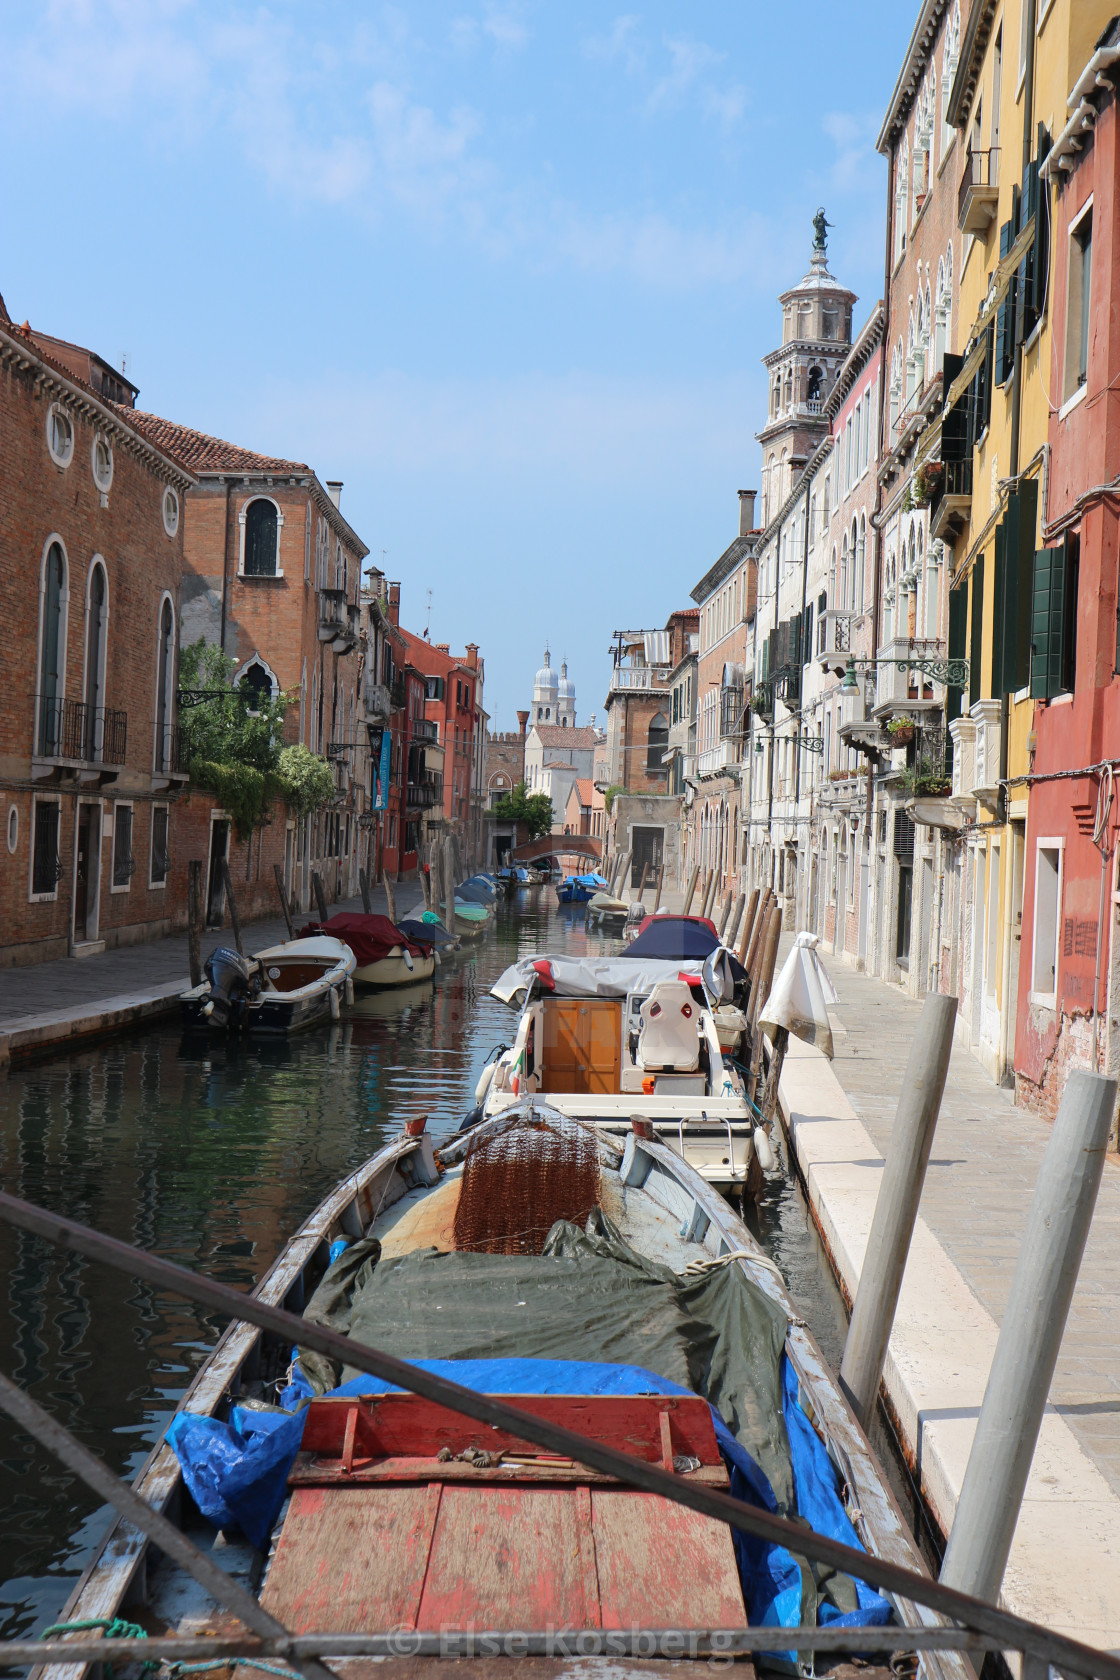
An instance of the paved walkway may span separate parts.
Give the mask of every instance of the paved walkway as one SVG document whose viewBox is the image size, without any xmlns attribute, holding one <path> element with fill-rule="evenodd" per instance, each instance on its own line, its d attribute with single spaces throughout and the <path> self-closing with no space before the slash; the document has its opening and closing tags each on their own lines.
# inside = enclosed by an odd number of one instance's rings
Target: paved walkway
<svg viewBox="0 0 1120 1680">
<path fill-rule="evenodd" d="M 1014 1104 L 1008 1092 L 995 1086 L 966 1047 L 954 1046 L 920 1211 L 977 1298 L 997 1322 L 1001 1322 L 1050 1126 Z M 1109 1156 L 1051 1391 L 1051 1402 L 1120 1497 L 1120 1157 Z M 920 1003 L 834 959 L 826 964 L 840 999 L 833 1070 L 878 1148 L 885 1152 Z"/>
<path fill-rule="evenodd" d="M 995 1087 L 965 1046 L 955 1045 L 884 1373 L 885 1391 L 927 1500 L 944 1534 L 951 1526 L 1049 1128 Z M 1108 1160 L 1001 1593 L 1010 1608 L 1109 1649 L 1120 1647 L 1120 1375 L 1120 1160 Z M 904 1069 L 921 1005 L 838 960 L 825 958 L 840 1000 L 833 1014 L 835 1057 L 830 1065 L 816 1050 L 792 1042 L 782 1078 L 782 1106 L 817 1221 L 849 1298 L 856 1293 Z"/>
<path fill-rule="evenodd" d="M 106 1028 L 155 1015 L 189 983 L 188 941 L 185 934 L 121 948 L 80 959 L 64 958 L 40 964 L 0 970 L 0 1044 L 11 1042 L 13 1050 L 34 1040 L 41 1045 L 101 1028 L 87 1024 L 100 1013 Z M 288 938 L 285 923 L 279 917 L 242 926 L 246 950 L 260 949 Z M 418 882 L 401 882 L 396 889 L 397 915 L 403 918 L 422 910 L 422 893 Z M 205 931 L 202 940 L 203 960 L 216 945 L 233 943 L 232 928 Z M 386 913 L 385 890 L 379 886 L 371 892 L 374 913 Z M 331 906 L 332 914 L 363 909 L 360 898 Z M 309 919 L 301 914 L 296 927 Z"/>
</svg>

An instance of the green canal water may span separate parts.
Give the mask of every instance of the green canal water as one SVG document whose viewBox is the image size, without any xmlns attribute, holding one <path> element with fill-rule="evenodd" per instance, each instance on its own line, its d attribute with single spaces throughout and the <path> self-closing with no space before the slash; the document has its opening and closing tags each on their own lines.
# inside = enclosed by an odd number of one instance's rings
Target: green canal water
<svg viewBox="0 0 1120 1680">
<path fill-rule="evenodd" d="M 582 910 L 557 908 L 551 888 L 522 891 L 475 953 L 439 969 L 434 984 L 361 998 L 341 1023 L 275 1046 L 189 1041 L 171 1023 L 11 1073 L 0 1087 L 0 1185 L 14 1193 L 241 1289 L 251 1287 L 298 1225 L 340 1178 L 375 1152 L 405 1119 L 425 1113 L 436 1136 L 454 1130 L 474 1100 L 474 1087 L 491 1048 L 510 1039 L 514 1016 L 488 994 L 492 982 L 517 956 L 542 951 L 614 951 L 618 945 L 585 931 Z M 0 1365 L 119 1474 L 130 1477 L 141 1464 L 222 1328 L 207 1312 L 0 1225 Z M 80 1483 L 0 1416 L 0 1637 L 32 1635 L 55 1619 L 109 1519 Z M 838 1364 L 846 1321 L 843 1306 L 798 1188 L 789 1178 L 776 1178 L 751 1216 L 755 1231 L 783 1270 L 798 1305 L 830 1360 Z"/>
</svg>

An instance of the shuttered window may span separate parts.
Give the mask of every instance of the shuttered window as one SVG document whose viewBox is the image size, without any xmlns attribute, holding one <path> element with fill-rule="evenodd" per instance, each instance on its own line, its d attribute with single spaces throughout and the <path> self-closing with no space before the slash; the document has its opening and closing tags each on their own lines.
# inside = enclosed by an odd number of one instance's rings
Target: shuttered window
<svg viewBox="0 0 1120 1680">
<path fill-rule="evenodd" d="M 1029 683 L 1032 628 L 1037 484 L 1035 480 L 1022 479 L 1017 493 L 1009 495 L 1006 513 L 995 531 L 995 621 L 993 625 L 993 669 L 992 692 L 994 696 L 1014 693 Z"/>
<path fill-rule="evenodd" d="M 1074 689 L 1076 677 L 1076 629 L 1079 538 L 1070 533 L 1061 545 L 1036 552 L 1034 567 L 1030 690 L 1033 698 L 1047 699 Z"/>
<path fill-rule="evenodd" d="M 981 671 L 983 647 L 984 558 L 981 554 L 973 568 L 970 581 L 971 613 L 969 651 L 970 664 L 969 683 L 969 707 L 981 698 Z"/>
<path fill-rule="evenodd" d="M 948 659 L 963 659 L 966 655 L 967 608 L 968 604 L 967 589 L 962 585 L 950 590 L 949 601 Z M 962 709 L 963 687 L 952 686 L 947 690 L 946 712 L 948 721 L 959 717 Z"/>
</svg>

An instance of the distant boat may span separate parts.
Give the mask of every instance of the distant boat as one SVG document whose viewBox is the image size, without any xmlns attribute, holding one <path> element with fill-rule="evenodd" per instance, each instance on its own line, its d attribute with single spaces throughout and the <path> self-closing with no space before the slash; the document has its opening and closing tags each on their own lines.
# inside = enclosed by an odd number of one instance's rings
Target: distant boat
<svg viewBox="0 0 1120 1680">
<path fill-rule="evenodd" d="M 356 985 L 374 987 L 405 986 L 432 977 L 435 967 L 435 941 L 407 933 L 385 916 L 360 913 L 344 913 L 331 917 L 327 922 L 314 924 L 303 934 L 325 934 L 340 940 L 353 951 L 357 964 L 353 977 Z"/>
<path fill-rule="evenodd" d="M 214 1030 L 246 1031 L 252 1034 L 288 1034 L 340 1016 L 343 999 L 352 994 L 352 979 L 357 963 L 350 947 L 330 935 L 290 940 L 248 957 L 227 947 L 217 947 L 206 960 L 203 983 L 179 995 L 184 1024 Z"/>
<path fill-rule="evenodd" d="M 587 874 L 569 877 L 559 883 L 556 890 L 558 900 L 561 904 L 578 903 L 586 903 L 598 892 L 606 891 L 609 887 L 609 882 L 595 871 Z"/>
</svg>

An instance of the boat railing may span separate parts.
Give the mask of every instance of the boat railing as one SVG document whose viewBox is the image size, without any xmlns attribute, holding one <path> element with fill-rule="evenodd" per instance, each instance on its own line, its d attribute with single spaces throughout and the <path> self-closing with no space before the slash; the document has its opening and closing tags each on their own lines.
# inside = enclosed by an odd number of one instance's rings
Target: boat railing
<svg viewBox="0 0 1120 1680">
<path fill-rule="evenodd" d="M 731 1656 L 772 1649 L 783 1637 L 800 1651 L 1021 1653 L 1023 1676 L 1037 1680 L 1051 1669 L 1102 1680 L 1120 1680 L 1120 1659 L 871 1553 L 836 1541 L 804 1526 L 520 1409 L 505 1399 L 468 1389 L 408 1362 L 62 1216 L 0 1190 L 0 1221 L 185 1299 L 407 1390 L 641 1491 L 659 1496 L 945 1617 L 947 1623 L 915 1626 L 712 1629 L 547 1629 L 485 1635 L 481 1630 L 293 1635 L 242 1584 L 201 1551 L 161 1512 L 146 1502 L 11 1379 L 0 1372 L 0 1407 L 238 1618 L 246 1631 L 209 1637 L 150 1637 L 143 1640 L 142 1657 L 173 1662 L 259 1655 L 285 1659 L 307 1680 L 335 1680 L 320 1659 L 327 1656 L 456 1655 L 455 1642 L 494 1640 L 513 1657 L 567 1654 L 566 1639 L 579 1656 L 664 1653 Z M 136 1661 L 135 1640 L 88 1636 L 88 1629 L 75 1629 L 77 1637 L 0 1641 L 0 1667 Z"/>
</svg>

